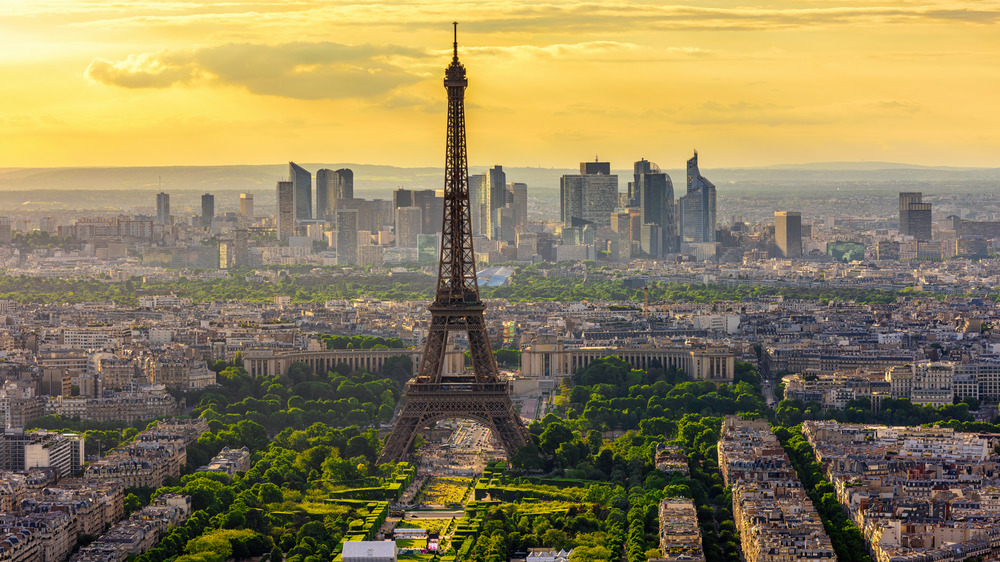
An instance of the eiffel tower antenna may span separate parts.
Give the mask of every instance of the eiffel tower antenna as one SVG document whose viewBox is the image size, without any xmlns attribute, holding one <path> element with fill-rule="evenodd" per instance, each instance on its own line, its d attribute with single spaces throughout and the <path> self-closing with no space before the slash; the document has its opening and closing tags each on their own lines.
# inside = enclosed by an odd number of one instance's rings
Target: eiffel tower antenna
<svg viewBox="0 0 1000 562">
<path fill-rule="evenodd" d="M 501 381 L 486 329 L 483 304 L 479 295 L 472 239 L 464 110 L 464 93 L 468 83 L 465 67 L 459 62 L 456 21 L 453 58 L 445 73 L 444 85 L 448 94 L 448 111 L 441 253 L 435 299 L 429 308 L 432 318 L 416 379 L 407 384 L 406 403 L 383 448 L 379 463 L 408 459 L 416 435 L 430 424 L 449 417 L 471 419 L 486 425 L 500 441 L 509 457 L 520 447 L 528 443 L 528 433 L 509 396 L 507 384 Z M 450 332 L 466 332 L 473 368 L 473 373 L 444 373 L 448 339 Z"/>
</svg>

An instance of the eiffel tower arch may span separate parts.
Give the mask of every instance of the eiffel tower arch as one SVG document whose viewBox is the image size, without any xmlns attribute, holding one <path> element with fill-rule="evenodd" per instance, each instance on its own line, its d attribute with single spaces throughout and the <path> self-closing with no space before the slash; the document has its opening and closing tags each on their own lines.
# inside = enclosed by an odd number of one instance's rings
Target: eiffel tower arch
<svg viewBox="0 0 1000 562">
<path fill-rule="evenodd" d="M 442 240 L 435 300 L 429 307 L 432 317 L 418 374 L 407 386 L 405 405 L 384 446 L 379 462 L 401 461 L 408 458 L 416 435 L 427 425 L 446 418 L 463 418 L 475 420 L 489 427 L 510 457 L 517 448 L 528 443 L 528 433 L 509 396 L 507 384 L 501 381 L 486 329 L 483 304 L 479 295 L 472 238 L 465 127 L 464 93 L 468 83 L 464 66 L 459 62 L 456 22 L 453 59 L 446 70 L 444 84 L 448 94 L 448 111 Z M 453 332 L 467 333 L 472 363 L 472 373 L 443 373 L 449 335 Z"/>
</svg>

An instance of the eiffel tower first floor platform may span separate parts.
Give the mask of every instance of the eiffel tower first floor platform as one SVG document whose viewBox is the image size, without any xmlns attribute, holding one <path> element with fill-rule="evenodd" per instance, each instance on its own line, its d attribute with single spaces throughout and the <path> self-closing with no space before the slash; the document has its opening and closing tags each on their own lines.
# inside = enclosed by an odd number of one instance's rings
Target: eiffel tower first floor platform
<svg viewBox="0 0 1000 562">
<path fill-rule="evenodd" d="M 503 446 L 508 457 L 512 456 L 518 448 L 529 442 L 528 432 L 515 408 L 504 383 L 411 383 L 407 387 L 405 404 L 383 448 L 379 463 L 408 460 L 416 435 L 429 425 L 443 419 L 456 418 L 470 419 L 481 423 L 488 427 Z"/>
</svg>

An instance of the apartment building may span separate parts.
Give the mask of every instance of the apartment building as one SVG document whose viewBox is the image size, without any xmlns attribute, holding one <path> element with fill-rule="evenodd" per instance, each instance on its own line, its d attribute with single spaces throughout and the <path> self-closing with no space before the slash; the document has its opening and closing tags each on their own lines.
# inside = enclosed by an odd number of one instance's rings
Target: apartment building
<svg viewBox="0 0 1000 562">
<path fill-rule="evenodd" d="M 720 468 L 725 484 L 732 487 L 734 520 L 740 535 L 743 554 L 747 562 L 775 562 L 806 558 L 810 560 L 835 562 L 836 558 L 831 542 L 814 507 L 805 492 L 790 461 L 765 420 L 744 420 L 736 416 L 726 416 L 723 423 L 721 440 L 718 445 Z"/>
</svg>

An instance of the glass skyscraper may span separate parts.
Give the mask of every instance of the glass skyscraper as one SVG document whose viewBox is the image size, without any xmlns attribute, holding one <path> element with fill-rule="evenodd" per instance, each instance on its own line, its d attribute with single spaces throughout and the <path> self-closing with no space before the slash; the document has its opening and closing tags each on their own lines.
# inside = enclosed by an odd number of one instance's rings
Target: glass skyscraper
<svg viewBox="0 0 1000 562">
<path fill-rule="evenodd" d="M 335 171 L 328 169 L 321 169 L 316 172 L 316 209 L 315 218 L 322 219 L 334 217 L 338 208 L 338 201 L 342 199 L 353 199 L 353 173 L 351 169 L 343 168 Z"/>
<path fill-rule="evenodd" d="M 684 242 L 716 242 L 716 189 L 713 183 L 701 176 L 698 166 L 698 155 L 696 151 L 693 157 L 687 161 L 687 193 L 679 198 L 680 240 Z"/>
<path fill-rule="evenodd" d="M 610 175 L 610 164 L 606 162 L 581 162 L 579 175 L 563 175 L 560 181 L 560 218 L 566 227 L 583 226 L 589 224 L 600 226 L 610 226 L 610 215 L 618 205 L 618 175 Z"/>
<path fill-rule="evenodd" d="M 658 238 L 654 239 L 644 235 L 641 241 L 641 251 L 648 257 L 659 257 L 659 254 L 677 252 L 674 224 L 674 195 L 672 182 L 668 174 L 661 172 L 657 165 L 641 159 L 634 164 L 634 181 L 632 185 L 633 196 L 637 198 L 641 216 L 641 225 L 655 224 L 658 228 L 654 230 Z"/>
<path fill-rule="evenodd" d="M 277 234 L 278 240 L 286 240 L 295 234 L 294 203 L 294 191 L 292 182 L 288 181 L 278 181 L 276 185 L 276 204 Z"/>
<path fill-rule="evenodd" d="M 162 192 L 156 195 L 157 213 L 157 222 L 162 225 L 168 225 L 170 222 L 170 209 L 169 194 Z"/>
<path fill-rule="evenodd" d="M 330 199 L 332 178 L 334 171 L 325 168 L 316 171 L 316 206 L 315 210 L 317 219 L 325 219 L 335 208 L 335 202 Z"/>
<path fill-rule="evenodd" d="M 312 217 L 312 178 L 311 173 L 293 162 L 289 162 L 289 174 L 293 187 L 295 220 L 310 220 Z"/>
<path fill-rule="evenodd" d="M 499 164 L 488 170 L 485 175 L 486 181 L 485 192 L 486 198 L 487 214 L 486 219 L 487 223 L 483 229 L 485 234 L 488 238 L 493 239 L 497 236 L 498 224 L 499 210 L 505 207 L 506 203 L 507 185 L 505 172 Z"/>
<path fill-rule="evenodd" d="M 203 227 L 210 228 L 215 215 L 214 199 L 214 195 L 206 193 L 201 198 L 202 215 L 201 219 Z"/>
</svg>

